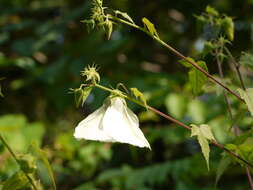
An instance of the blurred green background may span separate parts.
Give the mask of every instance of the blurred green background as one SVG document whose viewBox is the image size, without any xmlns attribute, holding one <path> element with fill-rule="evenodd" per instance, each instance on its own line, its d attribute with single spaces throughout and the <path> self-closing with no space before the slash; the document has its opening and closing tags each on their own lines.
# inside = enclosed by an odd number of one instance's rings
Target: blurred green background
<svg viewBox="0 0 253 190">
<path fill-rule="evenodd" d="M 111 40 L 107 40 L 103 31 L 93 31 L 87 34 L 87 27 L 79 21 L 89 17 L 92 2 L 85 0 L 0 0 L 0 74 L 2 90 L 5 97 L 0 99 L 0 131 L 17 153 L 27 153 L 30 143 L 36 141 L 45 151 L 54 171 L 58 189 L 63 190 L 172 190 L 213 190 L 217 189 L 244 190 L 248 189 L 248 183 L 244 170 L 239 166 L 230 166 L 215 189 L 215 175 L 221 151 L 211 146 L 209 173 L 197 142 L 191 138 L 189 132 L 133 104 L 129 104 L 133 111 L 139 115 L 140 126 L 151 145 L 152 151 L 138 148 L 125 144 L 102 143 L 73 139 L 74 127 L 90 113 L 100 106 L 108 94 L 100 90 L 93 90 L 82 109 L 75 107 L 73 94 L 69 94 L 69 88 L 77 88 L 81 82 L 80 71 L 89 64 L 95 63 L 99 65 L 102 84 L 115 86 L 119 81 L 130 87 L 136 87 L 145 93 L 149 104 L 188 124 L 193 123 L 197 124 L 206 123 L 211 125 L 217 138 L 220 143 L 230 142 L 226 130 L 229 126 L 229 119 L 223 97 L 221 93 L 213 93 L 218 90 L 214 84 L 208 84 L 213 87 L 212 92 L 196 98 L 192 97 L 187 78 L 187 69 L 178 63 L 178 59 L 143 33 L 122 25 L 117 26 L 113 32 Z M 106 6 L 128 13 L 141 26 L 141 18 L 145 16 L 154 23 L 162 39 L 178 49 L 185 55 L 198 56 L 202 48 L 205 36 L 210 34 L 208 28 L 201 27 L 194 16 L 202 13 L 207 5 L 211 5 L 221 12 L 233 17 L 235 22 L 235 39 L 230 48 L 237 59 L 243 51 L 252 51 L 253 43 L 253 0 L 205 0 L 180 0 L 176 1 L 160 0 L 153 1 L 145 0 L 111 0 L 104 2 Z M 17 170 L 17 166 L 4 147 L 0 143 L 0 184 Z M 45 189 L 50 189 L 50 182 L 46 169 L 40 166 L 38 174 Z M 231 72 L 229 64 L 224 64 L 225 75 L 231 78 L 230 88 L 234 88 L 238 84 L 237 77 Z M 213 58 L 207 57 L 206 61 L 211 74 L 217 74 L 217 68 Z M 246 129 L 253 121 L 247 114 L 239 125 Z M 246 82 L 247 86 L 252 85 L 252 73 L 248 72 Z M 237 101 L 230 97 L 234 109 L 240 109 Z"/>
</svg>

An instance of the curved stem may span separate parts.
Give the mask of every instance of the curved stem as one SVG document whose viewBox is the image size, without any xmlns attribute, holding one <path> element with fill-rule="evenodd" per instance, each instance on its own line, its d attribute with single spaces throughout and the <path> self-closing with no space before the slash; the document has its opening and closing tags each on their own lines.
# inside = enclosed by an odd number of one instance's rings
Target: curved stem
<svg viewBox="0 0 253 190">
<path fill-rule="evenodd" d="M 208 77 L 212 82 L 216 83 L 222 87 L 231 94 L 235 96 L 236 98 L 245 103 L 245 101 L 237 94 L 228 87 L 219 81 L 206 71 L 195 62 L 189 59 L 178 51 L 166 43 L 156 36 L 153 35 L 149 32 L 143 28 L 135 24 L 119 18 L 111 15 L 108 17 L 111 18 L 113 20 L 126 24 L 139 30 L 142 31 L 158 42 L 160 44 L 168 49 L 177 56 L 182 59 L 186 61 L 190 64 Z"/>
<path fill-rule="evenodd" d="M 244 84 L 242 76 L 240 70 L 240 66 L 236 61 L 232 54 L 231 53 L 228 48 L 224 47 L 225 50 L 231 60 L 231 61 L 234 66 L 236 70 L 236 72 L 240 81 L 241 86 L 243 90 L 246 90 L 245 84 Z"/>
<path fill-rule="evenodd" d="M 152 111 L 168 120 L 169 120 L 174 123 L 182 127 L 183 127 L 188 130 L 191 130 L 191 127 L 164 113 L 148 105 L 143 105 L 145 104 L 125 94 L 121 93 L 119 95 L 139 105 Z M 211 141 L 212 144 L 221 149 L 225 151 L 231 155 L 242 161 L 244 163 L 252 168 L 253 168 L 253 164 L 250 163 L 246 160 L 245 160 L 241 157 L 235 153 L 231 151 L 224 147 L 224 145 L 220 144 L 215 141 Z M 103 90 L 107 91 L 111 93 L 115 93 L 115 91 L 114 90 L 98 84 L 94 84 L 94 86 Z"/>
<path fill-rule="evenodd" d="M 34 190 L 38 190 L 37 189 L 36 185 L 33 179 L 24 171 L 20 165 L 19 161 L 15 153 L 14 152 L 5 140 L 1 134 L 0 135 L 0 139 L 5 147 L 6 147 L 12 156 L 20 167 L 20 168 L 24 173 L 28 180 L 32 186 Z"/>
</svg>

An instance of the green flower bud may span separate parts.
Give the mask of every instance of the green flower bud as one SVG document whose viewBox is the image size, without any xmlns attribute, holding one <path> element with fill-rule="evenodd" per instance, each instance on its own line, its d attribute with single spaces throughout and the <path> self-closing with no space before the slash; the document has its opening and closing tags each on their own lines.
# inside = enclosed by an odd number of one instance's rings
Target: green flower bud
<svg viewBox="0 0 253 190">
<path fill-rule="evenodd" d="M 90 81 L 95 84 L 95 83 L 99 83 L 100 79 L 100 76 L 98 72 L 97 73 L 98 68 L 94 65 L 90 66 L 89 66 L 84 69 L 84 71 L 81 71 L 81 76 L 82 76 L 86 77 L 86 81 Z"/>
</svg>

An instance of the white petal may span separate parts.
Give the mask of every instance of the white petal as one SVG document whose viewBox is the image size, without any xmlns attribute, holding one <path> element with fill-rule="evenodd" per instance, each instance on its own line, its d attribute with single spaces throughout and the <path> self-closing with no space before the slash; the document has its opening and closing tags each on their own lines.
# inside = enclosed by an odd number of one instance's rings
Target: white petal
<svg viewBox="0 0 253 190">
<path fill-rule="evenodd" d="M 100 141 L 113 142 L 115 141 L 109 136 L 105 133 L 103 132 L 101 124 L 103 118 L 106 110 L 107 105 L 103 105 L 103 106 L 92 113 L 78 124 L 78 125 L 75 129 L 74 137 L 78 139 L 96 140 Z"/>
<path fill-rule="evenodd" d="M 121 98 L 117 97 L 112 99 L 111 98 L 111 103 L 108 107 L 103 118 L 102 125 L 104 133 L 105 132 L 115 140 L 115 141 L 123 143 L 128 143 L 137 146 L 142 147 L 146 147 L 150 148 L 150 146 L 148 142 L 139 128 L 139 122 L 137 117 L 132 111 L 127 108 L 125 100 Z"/>
</svg>

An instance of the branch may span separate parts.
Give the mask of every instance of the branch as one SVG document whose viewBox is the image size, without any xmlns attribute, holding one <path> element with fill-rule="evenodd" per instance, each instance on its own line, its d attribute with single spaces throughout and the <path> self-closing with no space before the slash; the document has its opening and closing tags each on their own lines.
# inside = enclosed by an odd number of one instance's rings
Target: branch
<svg viewBox="0 0 253 190">
<path fill-rule="evenodd" d="M 209 80 L 219 85 L 231 94 L 235 96 L 240 101 L 245 103 L 245 101 L 237 94 L 230 89 L 230 88 L 223 84 L 206 71 L 195 62 L 189 59 L 178 51 L 163 41 L 159 38 L 153 35 L 149 32 L 143 28 L 135 24 L 131 23 L 127 21 L 111 15 L 108 17 L 113 20 L 117 21 L 130 26 L 144 32 L 145 33 L 155 40 L 160 44 L 168 49 L 174 54 L 180 58 L 186 61 L 201 72 L 207 76 Z"/>
<path fill-rule="evenodd" d="M 148 105 L 145 105 L 141 102 L 127 95 L 122 93 L 121 96 L 122 96 L 130 101 L 131 101 L 139 105 L 152 111 L 166 119 L 169 120 L 174 123 L 188 130 L 191 130 L 191 127 L 172 117 Z M 231 151 L 224 147 L 224 145 L 220 144 L 215 141 L 211 141 L 212 144 L 221 149 L 225 151 L 231 155 L 242 161 L 244 163 L 252 168 L 253 168 L 253 164 L 252 164 L 235 153 Z M 109 92 L 113 93 L 115 92 L 111 89 L 98 84 L 94 84 L 94 86 L 101 89 Z"/>
</svg>

